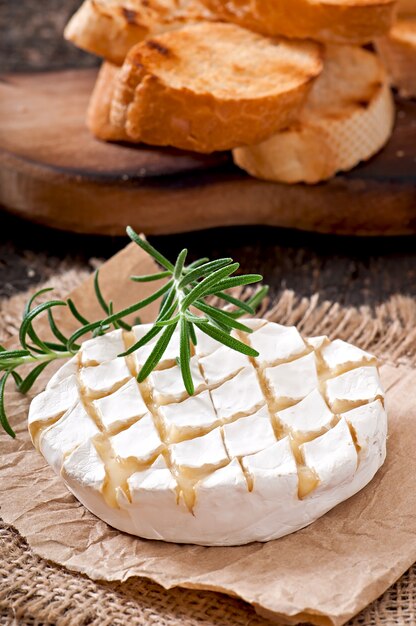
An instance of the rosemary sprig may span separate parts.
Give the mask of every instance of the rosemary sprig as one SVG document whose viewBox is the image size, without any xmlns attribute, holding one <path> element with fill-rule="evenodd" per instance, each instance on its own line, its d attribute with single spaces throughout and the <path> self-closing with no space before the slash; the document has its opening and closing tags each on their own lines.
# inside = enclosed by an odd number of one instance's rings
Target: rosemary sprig
<svg viewBox="0 0 416 626">
<path fill-rule="evenodd" d="M 250 356 L 257 356 L 257 352 L 231 334 L 233 330 L 248 333 L 252 332 L 250 328 L 238 320 L 243 314 L 254 314 L 256 309 L 267 293 L 268 287 L 264 286 L 245 301 L 225 292 L 231 288 L 245 286 L 262 280 L 259 274 L 233 275 L 240 266 L 229 257 L 211 261 L 205 257 L 186 265 L 187 249 L 181 250 L 174 265 L 149 243 L 128 227 L 127 233 L 131 240 L 152 257 L 164 269 L 154 274 L 130 277 L 133 282 L 143 283 L 164 280 L 164 284 L 152 294 L 116 313 L 112 301 L 107 301 L 101 290 L 98 270 L 94 277 L 94 289 L 96 298 L 105 315 L 101 320 L 91 322 L 80 312 L 72 300 L 52 300 L 35 305 L 36 300 L 51 289 L 40 290 L 32 296 L 25 307 L 19 332 L 20 348 L 9 350 L 0 345 L 0 424 L 11 437 L 16 436 L 7 418 L 5 406 L 6 381 L 11 377 L 20 393 L 27 393 L 45 368 L 53 361 L 73 356 L 80 348 L 78 340 L 90 333 L 94 337 L 101 335 L 113 328 L 132 329 L 124 319 L 161 298 L 159 313 L 151 329 L 128 350 L 119 356 L 127 356 L 156 338 L 154 345 L 138 376 L 138 382 L 143 381 L 159 363 L 175 331 L 179 328 L 180 338 L 180 352 L 177 358 L 186 390 L 191 395 L 195 392 L 190 368 L 191 346 L 197 344 L 197 329 L 232 349 Z M 59 307 L 66 307 L 80 326 L 69 338 L 59 328 L 52 313 Z M 34 322 L 45 313 L 54 341 L 42 339 L 34 328 Z M 227 309 L 214 306 L 206 299 L 213 295 L 227 304 Z M 25 365 L 33 366 L 29 373 L 24 377 L 16 370 Z"/>
</svg>

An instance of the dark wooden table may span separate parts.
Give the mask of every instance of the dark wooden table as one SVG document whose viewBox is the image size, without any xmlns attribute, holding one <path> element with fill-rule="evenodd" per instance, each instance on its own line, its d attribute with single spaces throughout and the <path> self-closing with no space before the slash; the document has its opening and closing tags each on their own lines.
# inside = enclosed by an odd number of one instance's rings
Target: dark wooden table
<svg viewBox="0 0 416 626">
<path fill-rule="evenodd" d="M 355 305 L 369 304 L 376 305 L 395 293 L 416 296 L 416 238 L 368 239 L 331 237 L 263 227 L 245 227 L 220 229 L 151 239 L 165 254 L 173 256 L 183 247 L 188 247 L 191 257 L 229 255 L 239 261 L 244 271 L 260 271 L 276 295 L 281 288 L 290 288 L 300 295 L 310 295 L 317 291 L 325 298 Z M 62 29 L 69 16 L 79 4 L 80 0 L 43 0 L 41 8 L 30 0 L 15 2 L 0 0 L 0 72 L 8 72 L 53 69 L 95 65 L 95 59 L 77 50 L 62 40 Z M 52 231 L 20 221 L 4 213 L 0 213 L 0 297 L 7 297 L 50 275 L 59 260 L 66 258 L 80 266 L 87 266 L 91 257 L 107 258 L 126 244 L 126 239 L 89 237 Z"/>
</svg>

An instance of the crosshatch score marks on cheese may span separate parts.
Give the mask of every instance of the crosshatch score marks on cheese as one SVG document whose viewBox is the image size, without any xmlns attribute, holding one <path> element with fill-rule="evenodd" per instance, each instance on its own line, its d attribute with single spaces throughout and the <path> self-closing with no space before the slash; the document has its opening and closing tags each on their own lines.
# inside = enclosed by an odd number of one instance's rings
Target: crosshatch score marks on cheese
<svg viewBox="0 0 416 626">
<path fill-rule="evenodd" d="M 374 356 L 340 340 L 330 341 L 325 337 L 304 339 L 294 327 L 285 327 L 262 319 L 244 320 L 254 331 L 249 335 L 235 335 L 260 353 L 255 359 L 229 349 L 201 332 L 190 361 L 196 394 L 188 397 L 176 359 L 179 349 L 179 333 L 175 333 L 159 365 L 142 384 L 135 379 L 155 344 L 151 342 L 127 357 L 118 357 L 149 330 L 149 325 L 134 326 L 131 332 L 118 330 L 84 342 L 81 351 L 55 374 L 44 391 L 32 401 L 28 424 L 33 441 L 56 472 L 62 476 L 70 489 L 92 512 L 117 528 L 147 538 L 212 545 L 234 545 L 256 540 L 265 541 L 301 529 L 366 485 L 384 461 L 387 428 L 382 389 Z"/>
</svg>

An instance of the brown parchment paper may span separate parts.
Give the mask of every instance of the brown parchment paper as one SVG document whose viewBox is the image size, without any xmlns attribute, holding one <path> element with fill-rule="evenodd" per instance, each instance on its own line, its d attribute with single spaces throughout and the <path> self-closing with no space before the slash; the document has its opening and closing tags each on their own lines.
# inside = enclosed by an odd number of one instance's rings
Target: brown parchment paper
<svg viewBox="0 0 416 626">
<path fill-rule="evenodd" d="M 253 605 L 259 614 L 276 620 L 292 623 L 307 621 L 317 624 L 341 625 L 376 598 L 416 560 L 416 371 L 404 357 L 400 365 L 384 364 L 381 369 L 383 382 L 387 391 L 389 418 L 388 458 L 384 466 L 367 488 L 304 530 L 270 543 L 227 548 L 208 548 L 142 540 L 112 529 L 96 518 L 77 502 L 32 446 L 26 428 L 27 411 L 30 400 L 10 389 L 7 401 L 12 424 L 17 432 L 16 441 L 0 434 L 0 515 L 24 536 L 34 553 L 95 579 L 124 581 L 132 576 L 145 576 L 168 588 L 176 586 L 214 590 L 240 597 Z M 295 315 L 291 315 L 291 299 L 287 298 L 272 313 L 273 319 L 284 321 L 309 320 L 308 329 L 331 330 L 346 338 L 365 336 L 368 344 L 378 332 L 384 353 L 389 353 L 387 337 L 398 342 L 396 329 L 379 328 L 377 322 L 370 324 L 367 332 L 363 320 L 347 318 L 337 306 L 324 305 L 313 311 L 311 302 L 300 303 Z M 152 272 L 153 264 L 136 246 L 130 245 L 103 266 L 101 273 L 103 291 L 110 294 L 119 308 L 152 289 L 152 285 L 137 285 L 127 281 L 130 274 Z M 91 279 L 74 291 L 73 296 L 83 312 L 92 319 L 100 314 L 92 294 L 92 283 Z M 142 321 L 151 320 L 155 311 L 150 308 L 143 312 Z M 71 325 L 64 311 L 59 322 L 69 330 Z M 39 382 L 33 393 L 40 392 L 51 372 Z M 402 338 L 401 345 L 409 341 L 408 336 Z"/>
</svg>

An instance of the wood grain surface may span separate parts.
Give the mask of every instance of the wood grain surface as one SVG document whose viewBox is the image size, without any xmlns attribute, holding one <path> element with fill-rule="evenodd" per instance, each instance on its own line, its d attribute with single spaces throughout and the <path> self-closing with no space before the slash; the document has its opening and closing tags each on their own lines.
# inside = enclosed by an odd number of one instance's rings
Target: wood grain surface
<svg viewBox="0 0 416 626">
<path fill-rule="evenodd" d="M 4 76 L 0 85 L 0 203 L 13 212 L 40 223 L 77 232 L 120 235 L 127 223 L 149 234 L 165 234 L 227 225 L 262 224 L 341 234 L 376 235 L 410 234 L 416 232 L 416 102 L 399 102 L 395 132 L 387 147 L 378 156 L 347 174 L 316 186 L 274 184 L 250 178 L 233 166 L 228 154 L 201 155 L 166 149 L 103 143 L 92 138 L 84 125 L 85 111 L 95 76 L 95 70 L 76 70 L 53 73 Z"/>
</svg>

